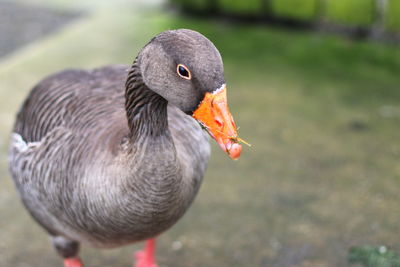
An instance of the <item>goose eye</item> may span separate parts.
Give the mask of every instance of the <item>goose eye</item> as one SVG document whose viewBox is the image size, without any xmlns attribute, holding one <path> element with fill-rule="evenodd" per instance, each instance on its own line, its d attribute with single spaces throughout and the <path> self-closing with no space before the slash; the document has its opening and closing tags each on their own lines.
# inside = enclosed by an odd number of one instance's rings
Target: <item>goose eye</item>
<svg viewBox="0 0 400 267">
<path fill-rule="evenodd" d="M 179 76 L 185 79 L 190 80 L 191 78 L 191 74 L 188 68 L 182 64 L 178 64 L 177 67 L 177 72 Z"/>
</svg>

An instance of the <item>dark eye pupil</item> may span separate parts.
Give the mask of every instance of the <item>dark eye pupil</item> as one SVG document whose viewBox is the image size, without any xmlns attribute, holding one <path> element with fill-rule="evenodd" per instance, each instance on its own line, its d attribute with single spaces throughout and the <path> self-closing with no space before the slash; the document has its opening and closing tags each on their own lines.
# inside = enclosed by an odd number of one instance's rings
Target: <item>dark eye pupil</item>
<svg viewBox="0 0 400 267">
<path fill-rule="evenodd" d="M 178 70 L 180 75 L 181 75 L 185 77 L 189 77 L 189 73 L 188 72 L 183 66 L 179 66 Z"/>
</svg>

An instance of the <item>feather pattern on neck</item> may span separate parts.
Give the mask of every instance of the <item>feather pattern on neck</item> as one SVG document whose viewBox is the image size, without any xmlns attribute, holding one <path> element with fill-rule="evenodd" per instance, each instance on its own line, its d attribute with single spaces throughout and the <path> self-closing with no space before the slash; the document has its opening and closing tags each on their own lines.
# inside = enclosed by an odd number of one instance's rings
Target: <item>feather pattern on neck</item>
<svg viewBox="0 0 400 267">
<path fill-rule="evenodd" d="M 127 113 L 129 129 L 131 134 L 130 138 L 133 140 L 141 136 L 159 137 L 161 135 L 170 135 L 168 128 L 167 111 L 167 107 L 168 101 L 147 87 L 143 81 L 140 69 L 135 60 L 128 75 L 125 94 L 126 101 L 125 105 Z"/>
</svg>

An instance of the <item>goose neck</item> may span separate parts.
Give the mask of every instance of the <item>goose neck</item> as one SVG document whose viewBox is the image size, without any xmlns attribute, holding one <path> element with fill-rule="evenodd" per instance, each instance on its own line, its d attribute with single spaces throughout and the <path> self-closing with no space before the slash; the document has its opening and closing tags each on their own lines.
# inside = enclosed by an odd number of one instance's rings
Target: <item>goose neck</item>
<svg viewBox="0 0 400 267">
<path fill-rule="evenodd" d="M 147 87 L 143 80 L 140 69 L 135 60 L 131 68 L 127 79 L 125 95 L 126 101 L 125 105 L 131 136 L 134 140 L 140 139 L 142 137 L 159 137 L 164 135 L 168 135 L 168 133 L 167 100 Z"/>
</svg>

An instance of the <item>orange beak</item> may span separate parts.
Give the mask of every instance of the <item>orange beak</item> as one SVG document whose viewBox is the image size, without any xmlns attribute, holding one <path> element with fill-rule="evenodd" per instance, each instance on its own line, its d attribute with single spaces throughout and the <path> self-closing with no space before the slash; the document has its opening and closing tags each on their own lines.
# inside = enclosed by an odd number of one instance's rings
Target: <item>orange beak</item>
<svg viewBox="0 0 400 267">
<path fill-rule="evenodd" d="M 233 159 L 239 159 L 242 147 L 239 143 L 239 137 L 238 139 L 237 129 L 232 116 L 228 109 L 227 100 L 226 88 L 225 83 L 221 88 L 212 93 L 206 93 L 204 98 L 197 109 L 194 111 L 193 116 L 208 132 L 216 141 L 223 150 Z"/>
</svg>

